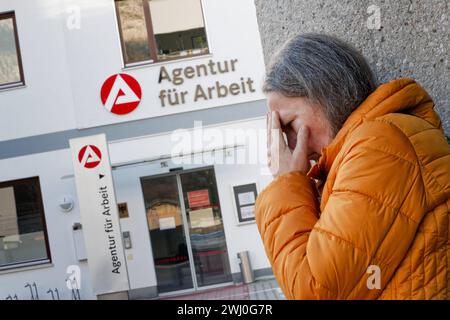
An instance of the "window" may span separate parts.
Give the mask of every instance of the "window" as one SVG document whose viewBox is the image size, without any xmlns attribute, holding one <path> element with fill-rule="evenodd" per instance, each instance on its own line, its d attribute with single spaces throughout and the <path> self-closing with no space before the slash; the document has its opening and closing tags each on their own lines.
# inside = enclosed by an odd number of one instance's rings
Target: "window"
<svg viewBox="0 0 450 320">
<path fill-rule="evenodd" d="M 6 87 L 10 87 L 24 84 L 23 74 L 18 39 L 15 16 L 13 12 L 8 13 L 0 13 L 0 89 Z"/>
<path fill-rule="evenodd" d="M 115 0 L 122 45 L 123 57 L 126 66 L 138 63 L 163 61 L 210 53 L 209 51 L 204 22 L 201 0 Z"/>
<path fill-rule="evenodd" d="M 18 266 L 41 263 L 50 262 L 50 254 L 46 229 L 39 181 L 38 177 L 31 178 L 0 183 L 0 270 Z"/>
</svg>

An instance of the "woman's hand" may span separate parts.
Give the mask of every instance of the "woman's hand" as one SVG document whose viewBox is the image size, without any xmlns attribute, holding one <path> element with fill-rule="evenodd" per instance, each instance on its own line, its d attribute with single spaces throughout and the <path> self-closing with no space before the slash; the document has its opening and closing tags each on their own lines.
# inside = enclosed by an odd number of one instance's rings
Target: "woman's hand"
<svg viewBox="0 0 450 320">
<path fill-rule="evenodd" d="M 297 133 L 297 139 L 295 148 L 292 152 L 286 143 L 281 126 L 281 122 L 277 111 L 272 111 L 267 114 L 267 134 L 268 164 L 271 172 L 274 177 L 290 172 L 299 171 L 306 174 L 310 168 L 310 164 L 308 157 L 307 145 L 309 134 L 309 128 L 305 126 L 300 127 Z"/>
</svg>

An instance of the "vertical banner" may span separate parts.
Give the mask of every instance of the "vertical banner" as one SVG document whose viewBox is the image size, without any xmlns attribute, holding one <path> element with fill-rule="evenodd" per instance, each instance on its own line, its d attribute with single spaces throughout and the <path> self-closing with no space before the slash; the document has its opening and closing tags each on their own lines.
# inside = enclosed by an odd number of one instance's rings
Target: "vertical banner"
<svg viewBox="0 0 450 320">
<path fill-rule="evenodd" d="M 104 134 L 73 139 L 69 141 L 73 163 L 76 186 L 81 215 L 82 224 L 85 240 L 89 267 L 94 293 L 98 295 L 129 290 L 129 284 L 118 214 L 118 210 L 113 183 L 107 142 Z"/>
</svg>

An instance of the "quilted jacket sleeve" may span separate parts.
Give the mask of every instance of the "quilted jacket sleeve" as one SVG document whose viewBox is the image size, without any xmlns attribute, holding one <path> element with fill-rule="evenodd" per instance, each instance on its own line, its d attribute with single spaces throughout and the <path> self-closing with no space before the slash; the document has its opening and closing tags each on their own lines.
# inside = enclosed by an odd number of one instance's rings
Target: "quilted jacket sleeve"
<svg viewBox="0 0 450 320">
<path fill-rule="evenodd" d="M 286 296 L 291 299 L 375 299 L 392 276 L 414 238 L 418 225 L 413 207 L 421 208 L 424 204 L 422 185 L 414 151 L 407 138 L 394 126 L 384 123 L 371 122 L 363 125 L 342 147 L 334 177 L 328 201 L 320 213 L 311 180 L 304 174 L 296 172 L 283 175 L 274 180 L 258 197 L 256 207 L 256 219 L 261 236 L 275 275 Z M 381 273 L 381 289 L 369 289 L 367 282 L 369 275 L 368 267 L 372 265 L 378 266 Z"/>
</svg>

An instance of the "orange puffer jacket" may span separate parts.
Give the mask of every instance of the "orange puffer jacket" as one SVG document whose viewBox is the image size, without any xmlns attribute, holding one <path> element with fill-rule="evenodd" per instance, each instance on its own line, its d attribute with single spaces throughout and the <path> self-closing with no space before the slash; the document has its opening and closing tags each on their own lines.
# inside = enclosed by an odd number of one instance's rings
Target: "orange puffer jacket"
<svg viewBox="0 0 450 320">
<path fill-rule="evenodd" d="M 380 86 L 348 119 L 331 144 L 324 149 L 320 159 L 307 175 L 297 172 L 289 173 L 278 177 L 258 196 L 256 207 L 256 219 L 261 236 L 275 275 L 287 298 L 294 299 L 450 299 L 450 147 L 444 135 L 439 117 L 433 110 L 432 98 L 412 79 L 400 79 Z M 320 203 L 315 182 L 311 178 L 324 181 Z"/>
</svg>

